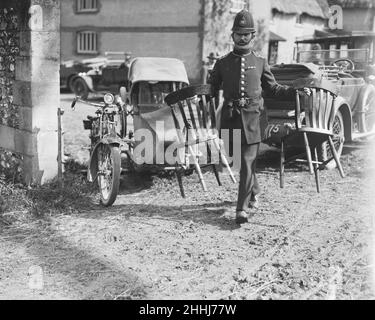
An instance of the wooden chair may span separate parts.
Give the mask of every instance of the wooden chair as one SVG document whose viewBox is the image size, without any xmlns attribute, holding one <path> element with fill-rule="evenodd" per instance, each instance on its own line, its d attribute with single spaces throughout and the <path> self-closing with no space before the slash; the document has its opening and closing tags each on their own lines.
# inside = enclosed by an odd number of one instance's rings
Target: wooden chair
<svg viewBox="0 0 375 320">
<path fill-rule="evenodd" d="M 294 87 L 296 91 L 295 118 L 295 129 L 281 139 L 280 166 L 280 187 L 284 188 L 284 166 L 292 161 L 307 162 L 311 174 L 315 174 L 317 192 L 320 192 L 320 183 L 319 170 L 323 169 L 325 164 L 334 159 L 337 165 L 341 177 L 345 176 L 338 156 L 333 143 L 332 137 L 334 136 L 332 126 L 335 115 L 334 103 L 338 93 L 337 86 L 331 81 L 323 79 L 299 79 L 294 82 Z M 323 142 L 328 142 L 332 154 L 331 158 L 324 161 L 319 161 L 317 149 L 321 146 Z M 294 147 L 302 147 L 305 151 L 301 154 L 286 157 L 286 149 L 291 146 Z M 311 89 L 311 93 L 310 97 L 300 92 L 306 87 Z M 307 159 L 300 159 L 303 155 Z M 311 159 L 313 154 L 314 160 Z"/>
<path fill-rule="evenodd" d="M 195 169 L 198 174 L 203 190 L 208 191 L 202 174 L 201 167 L 208 166 L 212 168 L 218 183 L 221 187 L 221 183 L 217 168 L 217 163 L 212 162 L 212 157 L 213 151 L 216 151 L 221 163 L 227 168 L 232 181 L 236 184 L 236 181 L 230 167 L 222 146 L 222 141 L 220 140 L 216 126 L 216 121 L 215 110 L 216 112 L 215 98 L 212 93 L 210 85 L 197 85 L 187 87 L 171 93 L 164 98 L 165 102 L 170 106 L 178 136 L 179 142 L 176 148 L 184 148 L 187 155 L 191 156 Z M 185 197 L 182 181 L 181 172 L 189 168 L 176 164 L 176 171 L 182 197 Z M 196 149 L 201 144 L 205 145 L 207 154 L 207 162 L 202 166 L 199 161 L 202 154 Z M 179 118 L 182 118 L 184 127 L 181 127 Z"/>
</svg>

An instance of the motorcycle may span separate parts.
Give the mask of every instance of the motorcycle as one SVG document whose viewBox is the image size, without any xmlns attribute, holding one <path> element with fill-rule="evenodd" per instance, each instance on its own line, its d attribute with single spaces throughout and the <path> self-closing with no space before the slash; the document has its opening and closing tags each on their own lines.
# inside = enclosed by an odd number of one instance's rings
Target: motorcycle
<svg viewBox="0 0 375 320">
<path fill-rule="evenodd" d="M 79 101 L 97 108 L 94 116 L 87 116 L 87 120 L 83 120 L 84 129 L 90 130 L 90 138 L 91 142 L 90 149 L 90 155 L 88 175 L 88 181 L 93 182 L 98 181 L 101 203 L 105 206 L 109 206 L 113 204 L 117 196 L 119 189 L 121 169 L 121 148 L 130 142 L 125 136 L 126 132 L 126 107 L 120 96 L 114 97 L 111 93 L 104 94 L 104 103 L 96 103 L 84 100 L 78 96 L 74 98 L 71 107 L 74 111 L 77 102 Z"/>
</svg>

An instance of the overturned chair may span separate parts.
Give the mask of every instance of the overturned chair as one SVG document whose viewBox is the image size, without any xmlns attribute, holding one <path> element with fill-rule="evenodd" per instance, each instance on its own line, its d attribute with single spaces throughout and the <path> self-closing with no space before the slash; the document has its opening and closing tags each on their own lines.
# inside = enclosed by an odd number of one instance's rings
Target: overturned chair
<svg viewBox="0 0 375 320">
<path fill-rule="evenodd" d="M 333 122 L 335 115 L 335 109 L 334 105 L 338 92 L 337 86 L 331 81 L 324 79 L 308 79 L 299 79 L 294 82 L 294 87 L 296 91 L 295 118 L 295 129 L 289 131 L 286 135 L 281 138 L 280 167 L 280 187 L 284 188 L 284 171 L 285 165 L 295 161 L 307 163 L 311 174 L 315 174 L 317 192 L 320 192 L 320 182 L 319 171 L 330 161 L 334 159 L 342 179 L 345 175 L 332 139 L 334 135 L 333 130 Z M 325 142 L 328 143 L 333 156 L 324 161 L 319 161 L 317 149 Z M 286 151 L 288 147 L 305 149 L 303 153 L 286 157 Z M 311 89 L 311 95 L 300 94 L 306 87 Z"/>
<path fill-rule="evenodd" d="M 169 94 L 165 97 L 164 101 L 170 106 L 178 137 L 177 149 L 184 149 L 186 155 L 191 158 L 199 178 L 204 191 L 208 191 L 201 168 L 209 166 L 214 172 L 217 182 L 221 187 L 221 183 L 217 166 L 219 161 L 211 161 L 216 157 L 226 167 L 233 182 L 236 183 L 236 181 L 230 167 L 216 127 L 216 118 L 215 114 L 216 110 L 215 100 L 210 85 L 197 85 L 193 86 L 189 86 Z M 186 197 L 182 182 L 182 175 L 187 168 L 176 164 L 176 172 L 182 197 Z M 203 145 L 206 157 L 203 157 L 203 153 L 198 148 Z M 181 117 L 183 121 L 183 125 L 179 120 Z M 199 162 L 204 158 L 203 164 Z"/>
</svg>

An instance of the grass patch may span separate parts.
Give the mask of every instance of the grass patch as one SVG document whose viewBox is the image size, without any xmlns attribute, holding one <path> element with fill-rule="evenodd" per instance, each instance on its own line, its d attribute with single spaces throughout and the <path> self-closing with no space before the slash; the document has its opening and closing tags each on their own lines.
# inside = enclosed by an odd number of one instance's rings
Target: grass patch
<svg viewBox="0 0 375 320">
<path fill-rule="evenodd" d="M 82 173 L 84 167 L 80 164 L 70 161 L 66 167 L 68 169 L 64 174 L 63 180 L 61 182 L 56 179 L 42 185 L 27 187 L 21 184 L 15 184 L 6 180 L 5 178 L 0 177 L 0 222 L 7 224 L 11 223 L 16 220 L 23 220 L 32 217 L 44 217 L 56 214 L 68 214 L 77 213 L 95 208 L 98 205 L 95 203 L 96 185 L 87 182 L 85 177 Z"/>
</svg>

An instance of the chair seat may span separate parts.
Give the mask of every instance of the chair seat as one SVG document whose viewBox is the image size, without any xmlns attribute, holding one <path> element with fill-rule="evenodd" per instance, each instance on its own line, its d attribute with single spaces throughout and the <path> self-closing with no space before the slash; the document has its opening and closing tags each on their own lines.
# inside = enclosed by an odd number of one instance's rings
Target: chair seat
<svg viewBox="0 0 375 320">
<path fill-rule="evenodd" d="M 298 129 L 295 130 L 302 132 L 311 133 L 322 134 L 326 135 L 333 136 L 333 134 L 331 130 L 318 128 L 308 127 L 302 127 Z"/>
<path fill-rule="evenodd" d="M 306 158 L 310 173 L 315 175 L 316 186 L 318 194 L 320 191 L 320 182 L 319 171 L 324 167 L 320 165 L 324 163 L 319 160 L 318 152 L 323 143 L 327 143 L 340 173 L 341 177 L 345 176 L 332 138 L 335 136 L 332 130 L 327 129 L 333 122 L 335 114 L 334 106 L 338 91 L 337 85 L 327 79 L 317 78 L 311 78 L 309 79 L 297 79 L 293 85 L 296 90 L 295 121 L 295 128 L 281 138 L 280 165 L 280 187 L 284 188 L 284 177 L 285 165 L 293 162 L 300 161 L 301 157 Z M 287 149 L 290 147 L 296 147 L 304 149 L 303 153 L 299 154 L 287 155 Z M 306 88 L 310 88 L 310 95 L 300 92 Z"/>
</svg>

